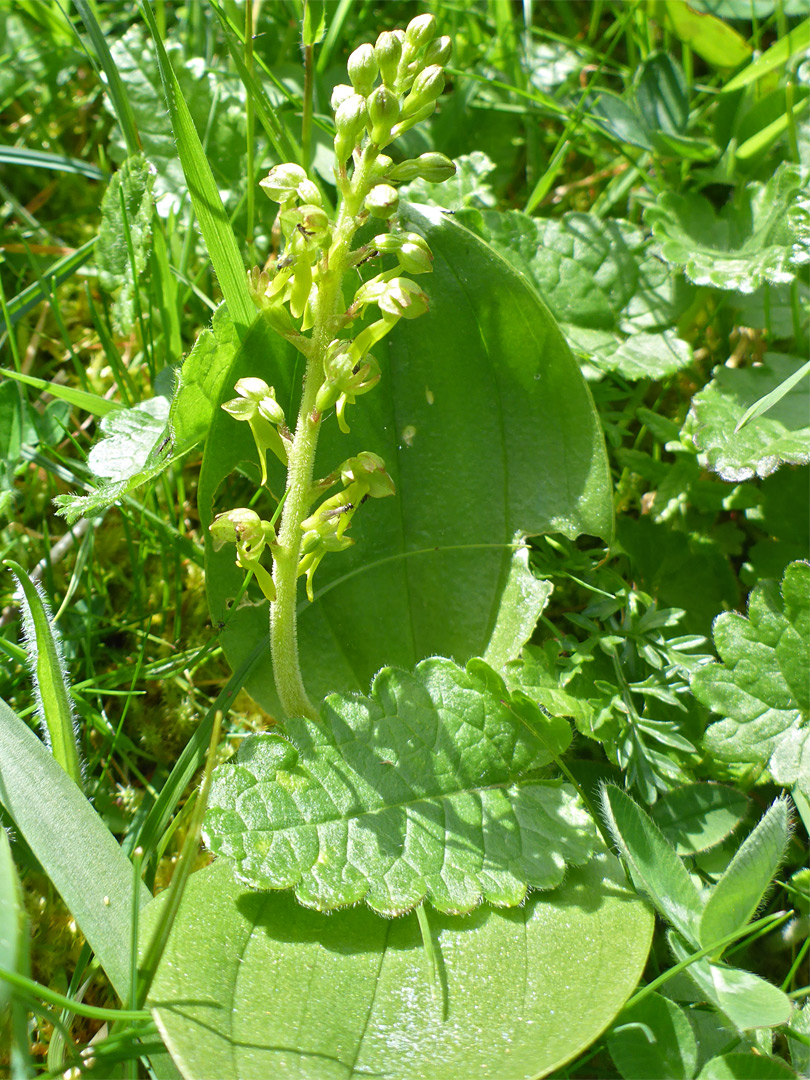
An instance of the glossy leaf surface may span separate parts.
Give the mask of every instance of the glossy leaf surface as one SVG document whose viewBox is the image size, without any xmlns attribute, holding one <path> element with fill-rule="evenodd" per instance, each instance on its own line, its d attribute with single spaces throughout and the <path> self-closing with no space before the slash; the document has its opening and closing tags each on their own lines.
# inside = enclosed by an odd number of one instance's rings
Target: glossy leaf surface
<svg viewBox="0 0 810 1080">
<path fill-rule="evenodd" d="M 567 865 L 584 864 L 594 853 L 596 829 L 570 786 L 531 777 L 571 742 L 568 723 L 536 713 L 541 725 L 536 733 L 503 703 L 506 689 L 490 668 L 475 660 L 466 672 L 446 659 L 421 662 L 414 673 L 385 668 L 375 679 L 370 697 L 331 695 L 322 706 L 322 721 L 290 720 L 284 724 L 285 737 L 269 733 L 243 742 L 235 763 L 226 763 L 216 771 L 205 821 L 205 836 L 213 851 L 236 859 L 236 874 L 245 883 L 264 889 L 293 889 L 300 903 L 323 911 L 365 900 L 374 910 L 387 915 L 401 914 L 428 898 L 437 910 L 456 914 L 471 911 L 484 900 L 504 907 L 522 903 L 529 887 L 545 889 L 560 885 Z"/>
<path fill-rule="evenodd" d="M 524 907 L 504 912 L 483 907 L 468 917 L 443 916 L 429 910 L 431 933 L 440 957 L 441 993 L 432 999 L 428 966 L 415 915 L 384 921 L 362 906 L 324 916 L 298 906 L 291 894 L 249 892 L 235 881 L 225 859 L 191 877 L 187 895 L 152 989 L 151 1002 L 159 1028 L 185 1080 L 205 1080 L 215 1074 L 237 1080 L 295 1077 L 311 1080 L 355 1080 L 372 1075 L 408 1080 L 439 1076 L 444 1080 L 468 1080 L 472 1076 L 501 1080 L 523 1080 L 544 1075 L 575 1056 L 602 1032 L 619 1010 L 641 975 L 651 938 L 652 918 L 646 906 L 629 892 L 616 860 L 602 855 L 569 875 L 558 891 L 530 896 Z M 145 933 L 158 914 L 160 897 L 144 916 Z"/>
<path fill-rule="evenodd" d="M 384 373 L 380 385 L 348 413 L 351 436 L 342 436 L 333 417 L 322 426 L 316 474 L 325 475 L 352 454 L 364 449 L 380 454 L 397 487 L 397 496 L 364 505 L 351 525 L 355 547 L 325 559 L 315 580 L 316 603 L 303 603 L 299 620 L 301 664 L 311 699 L 342 688 L 366 691 L 372 676 L 386 663 L 410 669 L 424 656 L 447 655 L 460 662 L 484 653 L 498 617 L 502 592 L 510 571 L 515 536 L 553 531 L 609 536 L 613 524 L 605 452 L 589 392 L 558 328 L 532 288 L 488 246 L 440 212 L 410 208 L 406 225 L 425 235 L 434 253 L 434 273 L 419 280 L 430 297 L 431 312 L 419 320 L 401 322 L 389 337 L 388 357 L 376 349 Z M 206 449 L 198 500 L 204 525 L 210 523 L 216 490 L 241 462 L 254 477 L 256 457 L 249 431 L 218 409 Z M 227 400 L 238 377 L 258 374 L 273 386 L 288 415 L 294 415 L 296 386 L 302 369 L 294 354 L 268 331 L 266 346 L 254 353 L 244 350 L 227 379 L 222 400 Z M 236 666 L 267 634 L 267 605 L 236 610 L 223 636 L 228 659 Z M 222 619 L 243 578 L 230 553 L 207 550 L 208 599 L 215 621 Z M 271 713 L 278 710 L 268 655 L 246 686 Z M 236 477 L 215 509 L 233 508 L 240 489 Z M 269 484 L 278 496 L 283 489 L 283 472 L 272 466 Z M 269 498 L 256 508 L 269 519 L 275 506 Z"/>
</svg>

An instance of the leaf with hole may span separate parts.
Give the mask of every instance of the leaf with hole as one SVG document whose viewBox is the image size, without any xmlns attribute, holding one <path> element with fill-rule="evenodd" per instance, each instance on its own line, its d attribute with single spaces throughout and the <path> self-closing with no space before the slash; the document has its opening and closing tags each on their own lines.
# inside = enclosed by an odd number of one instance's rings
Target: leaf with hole
<svg viewBox="0 0 810 1080">
<path fill-rule="evenodd" d="M 445 659 L 424 660 L 413 673 L 386 668 L 374 680 L 370 697 L 331 695 L 322 705 L 322 721 L 288 720 L 283 735 L 265 734 L 246 739 L 234 761 L 217 768 L 203 830 L 210 849 L 235 860 L 237 876 L 245 883 L 264 889 L 293 889 L 301 904 L 324 911 L 365 900 L 376 912 L 398 915 L 428 898 L 436 909 L 449 913 L 470 912 L 484 900 L 505 907 L 522 903 L 529 888 L 549 889 L 561 884 L 567 865 L 581 865 L 594 855 L 596 827 L 569 786 L 539 778 L 537 772 L 565 750 L 572 736 L 567 722 L 537 715 L 538 722 L 530 727 L 519 719 L 498 676 L 480 660 L 469 663 L 467 672 Z"/>
</svg>

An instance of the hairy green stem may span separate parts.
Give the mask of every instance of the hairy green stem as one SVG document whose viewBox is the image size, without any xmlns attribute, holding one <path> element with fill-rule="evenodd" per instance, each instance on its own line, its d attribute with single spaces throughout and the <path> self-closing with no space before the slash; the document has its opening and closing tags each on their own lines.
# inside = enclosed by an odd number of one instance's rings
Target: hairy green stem
<svg viewBox="0 0 810 1080">
<path fill-rule="evenodd" d="M 301 524 L 308 515 L 313 499 L 313 471 L 321 419 L 314 406 L 324 377 L 324 357 L 339 328 L 342 300 L 341 286 L 353 237 L 358 227 L 356 216 L 367 193 L 369 173 L 379 151 L 370 145 L 365 151 L 348 188 L 335 226 L 333 240 L 319 283 L 312 335 L 312 347 L 308 357 L 301 402 L 293 442 L 288 452 L 288 473 L 284 508 L 278 533 L 278 542 L 273 551 L 273 579 L 277 595 L 270 609 L 270 639 L 275 685 L 283 708 L 289 716 L 304 716 L 317 719 L 319 714 L 308 698 L 301 675 L 297 635 L 297 579 L 302 537 Z"/>
</svg>

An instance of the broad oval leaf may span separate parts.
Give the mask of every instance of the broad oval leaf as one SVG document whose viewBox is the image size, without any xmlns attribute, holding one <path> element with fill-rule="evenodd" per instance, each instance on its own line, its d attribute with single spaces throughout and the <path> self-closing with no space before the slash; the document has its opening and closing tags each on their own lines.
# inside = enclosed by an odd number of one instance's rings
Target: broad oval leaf
<svg viewBox="0 0 810 1080">
<path fill-rule="evenodd" d="M 428 964 L 415 915 L 389 922 L 361 906 L 325 916 L 300 907 L 289 893 L 256 893 L 237 883 L 225 859 L 193 876 L 152 988 L 151 1005 L 161 1033 L 185 1080 L 225 1076 L 232 1080 L 303 1077 L 307 1080 L 354 1080 L 375 1075 L 410 1080 L 441 1076 L 442 1080 L 527 1080 L 545 1075 L 575 1057 L 608 1026 L 641 976 L 654 925 L 648 907 L 629 891 L 616 860 L 603 854 L 575 871 L 551 894 L 532 894 L 522 908 L 501 911 L 483 907 L 467 918 L 429 913 L 431 933 L 440 961 L 440 993 L 433 999 Z M 162 896 L 141 916 L 145 936 L 160 914 Z"/>
<path fill-rule="evenodd" d="M 781 1060 L 771 1057 L 766 1057 L 759 1053 L 732 1052 L 712 1059 L 706 1063 L 698 1076 L 697 1080 L 795 1080 L 796 1074 Z"/>
<path fill-rule="evenodd" d="M 610 486 L 603 439 L 589 391 L 555 322 L 531 286 L 483 242 L 439 210 L 409 208 L 406 226 L 425 235 L 434 253 L 434 273 L 419 280 L 430 297 L 431 313 L 410 323 L 402 320 L 378 352 L 383 374 L 380 385 L 349 412 L 350 436 L 341 435 L 333 417 L 323 425 L 316 465 L 317 475 L 328 475 L 342 460 L 364 449 L 381 455 L 397 487 L 397 497 L 367 503 L 353 521 L 354 547 L 324 560 L 316 579 L 316 603 L 303 604 L 299 621 L 301 664 L 312 700 L 338 689 L 366 690 L 374 673 L 385 663 L 411 669 L 424 657 L 443 654 L 461 662 L 484 653 L 498 617 L 500 597 L 510 569 L 515 536 L 548 532 L 610 536 L 612 525 Z M 228 619 L 228 601 L 236 595 L 243 576 L 226 550 L 215 554 L 208 545 L 206 560 L 209 601 L 215 622 L 229 622 L 222 639 L 230 662 L 236 667 L 267 634 L 267 605 L 243 606 Z M 200 517 L 207 526 L 214 510 L 232 509 L 237 498 L 251 498 L 253 487 L 227 492 L 214 509 L 217 489 L 243 460 L 255 473 L 255 450 L 246 428 L 218 409 L 207 443 L 199 494 Z M 239 377 L 258 374 L 274 387 L 289 416 L 294 414 L 301 364 L 278 339 L 259 350 L 243 350 L 223 388 L 224 401 Z M 246 688 L 268 711 L 279 711 L 268 654 L 255 668 Z M 278 496 L 284 488 L 283 471 L 271 464 L 270 487 Z M 270 499 L 258 508 L 269 519 L 274 507 Z"/>
<path fill-rule="evenodd" d="M 288 738 L 266 733 L 244 741 L 236 761 L 216 769 L 203 831 L 212 850 L 235 859 L 238 878 L 263 890 L 293 888 L 300 903 L 323 911 L 363 901 L 386 916 L 400 914 L 428 898 L 439 911 L 456 914 L 471 911 L 484 900 L 503 907 L 522 903 L 529 887 L 548 889 L 561 884 L 567 864 L 580 865 L 594 855 L 596 828 L 570 786 L 536 779 L 536 771 L 567 747 L 572 735 L 566 721 L 546 717 L 547 731 L 525 725 L 502 699 L 508 697 L 501 681 L 479 660 L 466 671 L 447 660 L 436 659 L 422 662 L 413 673 L 386 668 L 375 678 L 370 697 L 332 695 L 323 703 L 323 721 L 291 720 L 284 725 Z M 501 687 L 500 695 L 487 688 L 489 679 Z"/>
</svg>

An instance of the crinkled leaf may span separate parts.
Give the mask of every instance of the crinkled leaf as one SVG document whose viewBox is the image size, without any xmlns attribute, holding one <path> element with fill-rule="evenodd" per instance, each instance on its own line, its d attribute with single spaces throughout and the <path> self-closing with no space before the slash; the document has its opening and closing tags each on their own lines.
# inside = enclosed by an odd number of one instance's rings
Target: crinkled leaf
<svg viewBox="0 0 810 1080">
<path fill-rule="evenodd" d="M 102 200 L 101 211 L 102 217 L 96 248 L 96 255 L 100 283 L 108 291 L 117 293 L 113 309 L 115 325 L 125 334 L 131 333 L 135 320 L 135 285 L 145 266 L 151 240 L 151 224 L 155 170 L 141 153 L 126 159 L 120 170 L 113 175 Z"/>
<path fill-rule="evenodd" d="M 707 750 L 724 760 L 760 764 L 768 768 L 776 782 L 810 792 L 810 688 L 807 674 L 810 669 L 810 563 L 794 562 L 787 569 L 780 589 L 774 581 L 759 582 L 749 595 L 748 618 L 736 613 L 722 613 L 715 622 L 714 639 L 721 661 L 702 668 L 693 676 L 692 689 L 698 699 L 725 718 L 709 727 L 704 740 Z"/>
<path fill-rule="evenodd" d="M 685 1013 L 676 1003 L 652 992 L 636 1004 L 623 1010 L 607 1040 L 608 1051 L 624 1080 L 648 1080 L 652 1077 L 666 1077 L 670 1080 L 692 1080 L 697 1062 L 697 1046 L 695 1036 Z"/>
<path fill-rule="evenodd" d="M 178 384 L 171 406 L 170 425 L 175 449 L 181 451 L 197 443 L 208 433 L 216 409 L 220 401 L 225 377 L 232 363 L 239 344 L 237 335 L 225 305 L 221 304 L 215 311 L 210 329 L 203 330 L 181 367 Z"/>
<path fill-rule="evenodd" d="M 799 267 L 810 261 L 810 213 L 807 206 L 807 192 L 802 190 L 800 173 L 797 166 L 782 163 L 767 184 L 752 182 L 738 189 L 737 195 L 717 212 L 708 199 L 695 193 L 683 194 L 665 190 L 645 213 L 645 220 L 651 225 L 661 256 L 670 264 L 682 268 L 687 277 L 696 284 L 750 293 L 764 283 L 787 283 L 793 280 Z"/>
<path fill-rule="evenodd" d="M 493 207 L 497 200 L 487 179 L 498 167 L 483 151 L 475 151 L 455 158 L 456 174 L 441 184 L 430 183 L 420 178 L 400 187 L 401 197 L 413 203 L 453 210 L 457 210 L 467 207 Z"/>
<path fill-rule="evenodd" d="M 696 927 L 703 905 L 700 893 L 675 851 L 646 812 L 631 798 L 615 786 L 605 786 L 603 790 L 602 806 L 609 829 L 627 864 L 636 887 L 648 896 L 662 915 L 690 940 L 696 940 Z"/>
<path fill-rule="evenodd" d="M 441 989 L 434 999 L 416 916 L 383 921 L 362 905 L 325 916 L 299 906 L 290 894 L 249 892 L 235 880 L 226 859 L 193 875 L 151 991 L 151 1006 L 163 1037 L 186 1080 L 259 1080 L 287 1076 L 318 1080 L 360 1080 L 364 1078 L 467 1080 L 477 1077 L 517 1080 L 547 1075 L 590 1045 L 611 1021 L 641 977 L 654 922 L 648 909 L 629 889 L 614 858 L 600 855 L 583 868 L 573 869 L 557 891 L 532 894 L 521 908 L 504 911 L 483 907 L 465 918 L 429 912 L 430 931 L 441 966 Z M 164 908 L 164 893 L 141 918 L 146 936 Z"/>
<path fill-rule="evenodd" d="M 783 463 L 802 464 L 810 462 L 810 379 L 804 379 L 779 400 L 766 414 L 752 421 L 739 431 L 734 429 L 750 406 L 779 385 L 803 364 L 800 358 L 768 352 L 762 365 L 740 369 L 717 367 L 711 382 L 694 396 L 685 429 L 699 449 L 701 463 L 719 473 L 724 480 L 737 482 L 754 476 L 767 477 Z"/>
<path fill-rule="evenodd" d="M 747 971 L 702 959 L 691 962 L 684 972 L 696 985 L 706 1000 L 717 1007 L 739 1031 L 765 1027 L 773 1027 L 786 1023 L 792 1012 L 790 999 L 774 985 Z M 694 954 L 677 934 L 670 932 L 667 937 L 677 962 L 687 961 Z"/>
<path fill-rule="evenodd" d="M 506 689 L 496 675 L 478 660 L 478 671 L 465 671 L 448 660 L 423 661 L 412 674 L 387 667 L 374 679 L 370 697 L 333 695 L 324 701 L 321 721 L 289 720 L 283 736 L 268 733 L 245 740 L 235 762 L 216 769 L 205 822 L 206 839 L 213 851 L 236 859 L 238 878 L 259 889 L 293 888 L 303 905 L 326 911 L 364 900 L 375 910 L 392 916 L 411 909 L 427 897 L 440 912 L 469 912 L 485 900 L 504 907 L 522 903 L 529 887 L 549 889 L 561 883 L 567 864 L 584 864 L 594 852 L 595 826 L 569 786 L 536 779 L 536 770 L 564 750 L 572 735 L 566 724 L 565 740 L 549 725 L 549 738 L 541 738 L 505 705 Z"/>
<path fill-rule="evenodd" d="M 102 480 L 101 484 L 87 496 L 61 495 L 53 499 L 59 513 L 72 523 L 82 516 L 94 515 L 107 508 L 141 485 L 161 474 L 168 464 L 169 456 L 165 449 L 168 443 L 169 400 L 163 397 L 154 397 L 129 408 L 110 413 L 101 420 L 100 426 L 103 437 L 91 449 L 87 461 L 94 474 Z"/>
<path fill-rule="evenodd" d="M 782 860 L 789 837 L 789 814 L 787 800 L 783 798 L 775 802 L 740 847 L 711 891 L 700 921 L 699 933 L 701 944 L 705 948 L 744 927 L 753 917 Z"/>
<path fill-rule="evenodd" d="M 692 349 L 667 326 L 677 317 L 671 272 L 665 264 L 647 254 L 648 240 L 640 229 L 625 221 L 599 218 L 587 213 L 566 213 L 561 220 L 535 218 L 516 211 L 487 211 L 462 214 L 461 218 L 535 285 L 560 325 L 573 351 L 602 370 L 618 370 L 626 379 L 661 378 L 691 363 Z"/>
<path fill-rule="evenodd" d="M 677 788 L 662 795 L 651 809 L 652 818 L 675 849 L 678 855 L 691 855 L 717 845 L 736 829 L 745 815 L 748 807 L 748 798 L 736 789 L 713 783 L 696 783 Z"/>
</svg>

